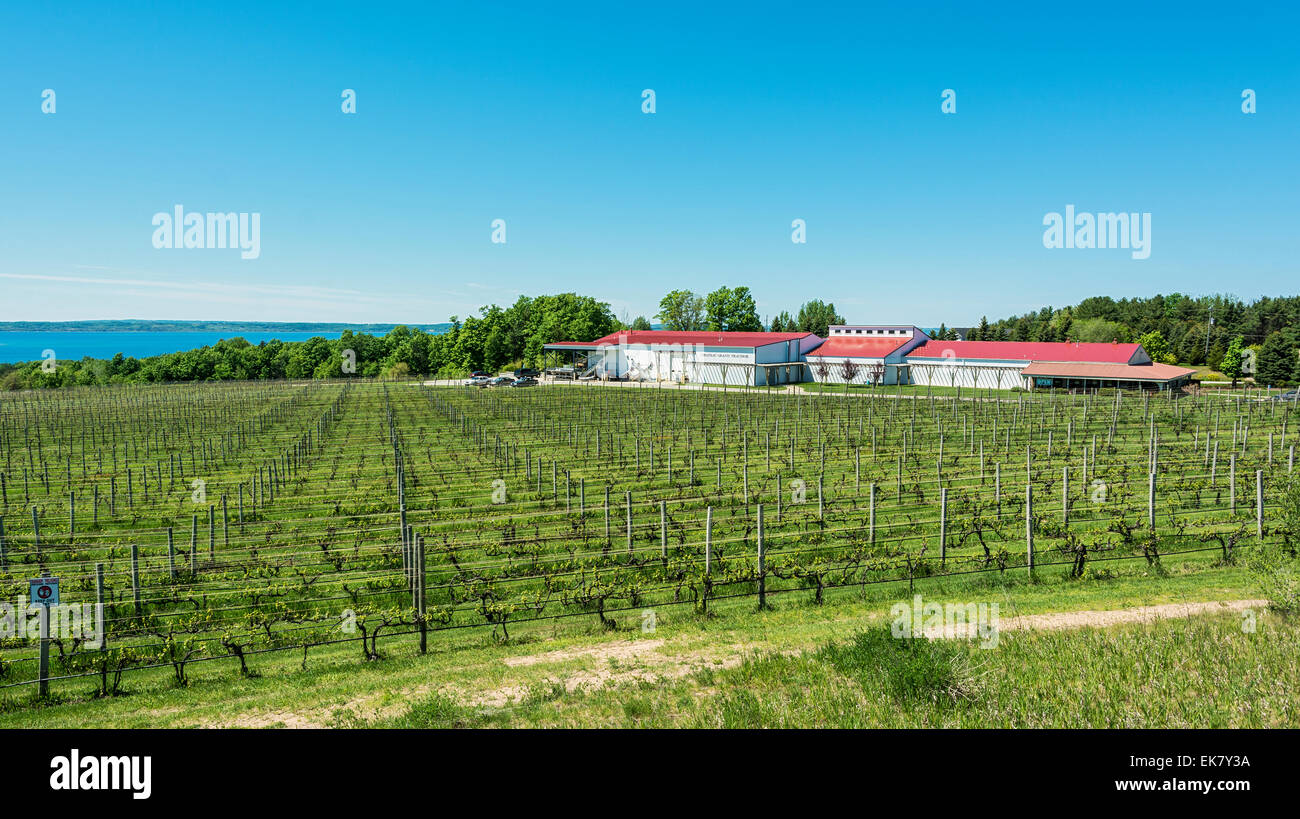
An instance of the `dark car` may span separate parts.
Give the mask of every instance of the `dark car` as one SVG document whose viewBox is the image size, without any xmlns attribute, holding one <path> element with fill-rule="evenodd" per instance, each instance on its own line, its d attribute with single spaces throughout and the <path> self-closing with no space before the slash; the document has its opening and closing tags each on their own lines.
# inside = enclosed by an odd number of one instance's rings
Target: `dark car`
<svg viewBox="0 0 1300 819">
<path fill-rule="evenodd" d="M 490 387 L 503 386 L 511 383 L 514 379 L 508 376 L 498 376 L 487 381 L 486 386 Z"/>
<path fill-rule="evenodd" d="M 490 377 L 489 374 L 483 371 L 476 371 L 478 370 L 470 372 L 470 378 L 486 378 Z"/>
<path fill-rule="evenodd" d="M 537 379 L 532 377 L 521 377 L 514 380 L 511 384 L 512 387 L 523 387 L 536 386 L 538 383 Z"/>
<path fill-rule="evenodd" d="M 537 378 L 541 374 L 539 370 L 531 368 L 522 368 L 514 371 L 515 378 Z"/>
</svg>

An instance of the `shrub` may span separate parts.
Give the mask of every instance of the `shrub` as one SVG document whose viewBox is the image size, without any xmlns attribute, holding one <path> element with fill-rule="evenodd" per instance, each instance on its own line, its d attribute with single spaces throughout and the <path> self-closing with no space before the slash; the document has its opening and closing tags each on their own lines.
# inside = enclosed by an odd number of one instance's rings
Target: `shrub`
<svg viewBox="0 0 1300 819">
<path fill-rule="evenodd" d="M 881 683 L 897 700 L 930 702 L 941 707 L 973 699 L 976 692 L 975 679 L 965 644 L 955 641 L 917 637 L 901 639 L 893 637 L 888 627 L 879 627 L 859 633 L 846 645 L 831 644 L 822 650 L 819 655 L 843 674 Z"/>
</svg>

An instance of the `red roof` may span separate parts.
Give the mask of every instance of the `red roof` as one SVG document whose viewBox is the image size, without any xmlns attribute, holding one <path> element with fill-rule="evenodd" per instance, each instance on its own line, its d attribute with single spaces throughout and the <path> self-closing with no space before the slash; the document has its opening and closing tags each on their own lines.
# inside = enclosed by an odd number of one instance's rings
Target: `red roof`
<svg viewBox="0 0 1300 819">
<path fill-rule="evenodd" d="M 1022 374 L 1028 376 L 1060 377 L 1111 380 L 1150 380 L 1167 381 L 1191 375 L 1196 370 L 1159 363 L 1136 365 L 1101 363 L 1081 363 L 1035 362 L 1023 369 Z"/>
<path fill-rule="evenodd" d="M 753 348 L 775 343 L 804 339 L 813 334 L 796 332 L 728 332 L 706 331 L 644 331 L 628 330 L 615 332 L 583 346 L 599 345 L 638 344 L 645 345 L 662 344 L 723 346 Z"/>
<path fill-rule="evenodd" d="M 883 358 L 904 345 L 912 341 L 912 336 L 877 337 L 833 336 L 807 355 L 811 357 L 842 358 Z"/>
<path fill-rule="evenodd" d="M 984 341 L 942 341 L 930 340 L 910 352 L 908 358 L 933 358 L 982 359 L 1026 361 L 1092 362 L 1125 364 L 1130 363 L 1141 347 L 1135 343 L 1022 342 Z"/>
</svg>

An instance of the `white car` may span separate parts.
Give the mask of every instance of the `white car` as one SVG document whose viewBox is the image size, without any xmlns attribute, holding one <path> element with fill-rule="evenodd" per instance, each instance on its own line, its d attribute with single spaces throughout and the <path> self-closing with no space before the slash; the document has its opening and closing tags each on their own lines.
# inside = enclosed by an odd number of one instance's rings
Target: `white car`
<svg viewBox="0 0 1300 819">
<path fill-rule="evenodd" d="M 481 376 L 468 378 L 464 383 L 465 386 L 483 387 L 487 385 L 489 380 L 487 377 Z"/>
</svg>

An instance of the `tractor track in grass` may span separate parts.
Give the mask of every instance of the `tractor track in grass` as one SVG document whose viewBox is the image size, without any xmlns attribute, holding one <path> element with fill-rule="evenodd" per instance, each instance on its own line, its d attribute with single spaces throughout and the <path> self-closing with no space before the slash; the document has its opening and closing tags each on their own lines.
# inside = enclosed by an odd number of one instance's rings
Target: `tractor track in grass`
<svg viewBox="0 0 1300 819">
<path fill-rule="evenodd" d="M 1261 599 L 1165 604 L 1110 610 L 1084 610 L 1015 616 L 999 619 L 998 631 L 1046 631 L 1085 628 L 1099 628 L 1138 623 L 1148 623 L 1163 619 L 1184 618 L 1204 614 L 1234 612 L 1267 607 L 1269 601 Z M 942 628 L 924 630 L 926 637 L 947 639 L 971 636 L 960 627 L 946 625 Z"/>
</svg>

